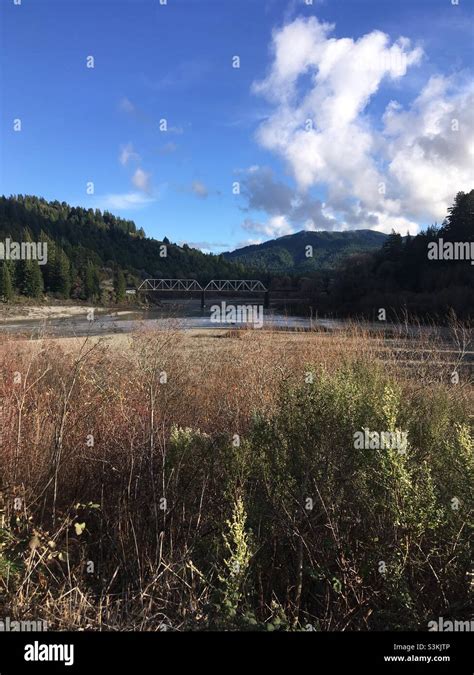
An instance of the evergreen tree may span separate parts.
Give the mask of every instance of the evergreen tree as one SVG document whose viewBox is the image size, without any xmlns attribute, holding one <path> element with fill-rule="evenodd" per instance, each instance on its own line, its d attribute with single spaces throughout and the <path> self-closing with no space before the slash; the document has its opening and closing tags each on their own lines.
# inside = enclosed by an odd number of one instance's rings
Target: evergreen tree
<svg viewBox="0 0 474 675">
<path fill-rule="evenodd" d="M 84 285 L 83 280 L 76 267 L 73 262 L 72 264 L 71 262 L 70 267 L 71 289 L 70 296 L 75 299 L 80 299 L 84 297 Z"/>
<path fill-rule="evenodd" d="M 472 241 L 474 238 L 474 190 L 467 194 L 461 192 L 457 193 L 453 206 L 448 209 L 448 215 L 441 230 L 441 235 L 447 239 L 460 241 Z"/>
<path fill-rule="evenodd" d="M 387 258 L 393 261 L 399 258 L 403 253 L 403 240 L 400 234 L 392 230 L 386 241 L 383 245 L 382 250 Z"/>
<path fill-rule="evenodd" d="M 71 290 L 71 282 L 70 265 L 69 260 L 65 253 L 61 250 L 58 250 L 56 254 L 53 277 L 53 290 L 65 298 L 69 298 Z"/>
<path fill-rule="evenodd" d="M 89 260 L 87 263 L 85 272 L 84 287 L 85 298 L 88 300 L 93 300 L 99 296 L 100 290 L 99 277 L 97 267 Z"/>
<path fill-rule="evenodd" d="M 5 261 L 1 263 L 0 278 L 0 298 L 7 302 L 10 302 L 14 296 L 12 280 L 10 270 L 8 263 Z"/>
<path fill-rule="evenodd" d="M 14 265 L 14 279 L 15 285 L 19 293 L 25 294 L 26 276 L 26 261 L 22 260 L 17 260 Z"/>
<path fill-rule="evenodd" d="M 126 283 L 125 276 L 122 270 L 119 268 L 115 276 L 114 282 L 114 286 L 116 298 L 116 302 L 123 302 L 126 297 Z"/>
<path fill-rule="evenodd" d="M 45 264 L 42 269 L 44 283 L 44 287 L 47 292 L 52 292 L 55 290 L 54 285 L 54 272 L 56 260 L 56 245 L 53 239 L 52 239 L 41 229 L 39 240 L 47 243 L 47 249 L 48 253 L 46 266 Z"/>
<path fill-rule="evenodd" d="M 44 287 L 42 274 L 38 262 L 35 260 L 27 260 L 25 263 L 25 268 L 22 293 L 28 297 L 38 298 L 42 295 Z"/>
</svg>

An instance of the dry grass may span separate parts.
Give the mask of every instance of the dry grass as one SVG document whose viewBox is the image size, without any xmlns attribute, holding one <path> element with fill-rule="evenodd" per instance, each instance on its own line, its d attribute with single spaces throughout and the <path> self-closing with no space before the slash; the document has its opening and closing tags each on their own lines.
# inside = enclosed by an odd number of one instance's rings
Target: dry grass
<svg viewBox="0 0 474 675">
<path fill-rule="evenodd" d="M 207 545 L 219 557 L 218 543 L 233 499 L 230 493 L 245 481 L 238 466 L 232 474 L 232 491 L 221 466 L 233 465 L 234 455 L 225 455 L 235 434 L 245 439 L 258 415 L 270 417 L 278 408 L 282 388 L 302 385 L 309 372 L 332 374 L 349 364 L 381 364 L 386 376 L 401 385 L 403 391 L 415 393 L 440 388 L 461 405 L 468 406 L 474 401 L 469 361 L 470 331 L 456 323 L 452 328 L 453 339 L 449 342 L 439 336 L 411 340 L 402 331 L 389 337 L 369 333 L 356 324 L 337 332 L 229 331 L 184 333 L 175 328 L 160 332 L 141 330 L 129 338 L 25 341 L 5 338 L 0 348 L 0 397 L 2 418 L 0 448 L 2 534 L 0 540 L 0 604 L 3 614 L 21 618 L 42 616 L 57 628 L 126 629 L 156 629 L 164 624 L 200 627 L 219 581 L 211 566 L 204 573 L 195 561 L 204 561 Z M 188 446 L 169 446 L 173 427 L 199 430 L 203 441 L 194 439 L 191 460 Z M 259 599 L 261 616 L 275 616 L 269 593 Z M 451 384 L 454 369 L 460 374 L 460 384 Z"/>
</svg>

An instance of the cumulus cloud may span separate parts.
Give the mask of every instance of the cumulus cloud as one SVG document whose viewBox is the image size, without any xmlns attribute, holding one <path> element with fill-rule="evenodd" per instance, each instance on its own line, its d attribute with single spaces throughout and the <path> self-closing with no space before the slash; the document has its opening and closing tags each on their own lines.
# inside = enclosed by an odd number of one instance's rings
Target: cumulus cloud
<svg viewBox="0 0 474 675">
<path fill-rule="evenodd" d="M 140 168 L 137 168 L 132 177 L 132 182 L 135 187 L 143 192 L 147 193 L 151 193 L 151 175 Z"/>
<path fill-rule="evenodd" d="M 474 82 L 461 82 L 455 77 L 436 76 L 430 79 L 410 108 L 404 109 L 395 102 L 390 103 L 384 115 L 384 132 L 387 140 L 388 174 L 397 192 L 400 205 L 409 204 L 411 212 L 416 216 L 423 216 L 426 212 L 433 220 L 443 218 L 455 194 L 460 190 L 469 191 L 473 186 L 474 144 L 473 113 L 474 107 Z"/>
<path fill-rule="evenodd" d="M 314 198 L 308 193 L 301 193 L 282 182 L 275 179 L 273 171 L 270 167 L 253 166 L 245 170 L 239 172 L 241 195 L 246 199 L 246 206 L 242 209 L 247 211 L 252 210 L 262 211 L 271 216 L 267 223 L 261 224 L 249 219 L 243 225 L 244 229 L 250 229 L 255 232 L 273 234 L 273 236 L 282 236 L 278 233 L 289 234 L 298 227 L 310 230 L 325 229 L 330 230 L 339 225 L 335 217 L 325 212 L 325 205 L 319 200 Z"/>
<path fill-rule="evenodd" d="M 388 35 L 375 30 L 357 39 L 331 37 L 334 26 L 311 19 L 298 18 L 273 33 L 273 60 L 266 78 L 253 84 L 254 92 L 265 97 L 273 107 L 272 114 L 258 127 L 257 138 L 259 144 L 283 157 L 295 180 L 299 191 L 303 195 L 315 186 L 326 186 L 327 200 L 320 212 L 327 217 L 337 219 L 342 227 L 368 226 L 385 231 L 396 229 L 417 231 L 418 223 L 426 219 L 442 219 L 456 192 L 470 187 L 470 169 L 473 159 L 473 133 L 468 111 L 472 104 L 472 84 L 451 78 L 432 78 L 408 108 L 403 110 L 396 101 L 391 102 L 382 119 L 373 121 L 367 114 L 366 108 L 384 81 L 400 82 L 410 68 L 422 63 L 423 51 L 402 36 L 392 43 Z M 457 133 L 451 132 L 451 122 L 455 117 L 459 122 Z"/>
</svg>

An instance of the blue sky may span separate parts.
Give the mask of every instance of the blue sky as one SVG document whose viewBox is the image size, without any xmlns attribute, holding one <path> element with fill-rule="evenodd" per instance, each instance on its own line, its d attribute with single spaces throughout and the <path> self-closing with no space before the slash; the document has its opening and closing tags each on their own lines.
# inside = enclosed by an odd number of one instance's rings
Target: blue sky
<svg viewBox="0 0 474 675">
<path fill-rule="evenodd" d="M 22 0 L 21 5 L 2 0 L 2 108 L 1 193 L 28 193 L 87 207 L 97 207 L 134 220 L 149 236 L 164 237 L 218 251 L 304 229 L 348 229 L 371 227 L 384 231 L 413 231 L 442 218 L 457 189 L 472 189 L 473 2 L 444 0 L 316 0 L 309 6 L 302 0 L 168 0 L 165 6 L 158 0 Z M 312 126 L 302 139 L 301 126 L 310 118 Z M 87 56 L 94 56 L 94 68 L 86 68 Z M 94 183 L 94 195 L 85 192 L 88 181 Z M 240 57 L 240 68 L 232 68 L 233 56 Z M 21 131 L 13 130 L 14 119 L 21 119 Z M 383 63 L 379 70 L 373 78 L 374 63 Z M 162 119 L 166 119 L 167 131 L 159 131 Z"/>
</svg>

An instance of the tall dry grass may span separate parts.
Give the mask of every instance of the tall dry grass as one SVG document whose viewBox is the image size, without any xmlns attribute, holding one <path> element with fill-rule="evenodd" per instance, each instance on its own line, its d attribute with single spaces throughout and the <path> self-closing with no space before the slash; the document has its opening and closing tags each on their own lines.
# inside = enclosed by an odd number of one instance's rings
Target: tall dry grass
<svg viewBox="0 0 474 675">
<path fill-rule="evenodd" d="M 120 629 L 297 628 L 309 624 L 325 630 L 415 626 L 434 612 L 466 612 L 466 560 L 472 451 L 468 425 L 473 396 L 471 373 L 466 358 L 472 346 L 469 328 L 454 322 L 450 338 L 432 333 L 413 338 L 401 328 L 390 335 L 371 333 L 357 324 L 337 332 L 232 331 L 219 337 L 190 336 L 173 327 L 165 331 L 140 330 L 120 349 L 100 339 L 19 341 L 5 338 L 0 349 L 1 436 L 0 441 L 0 606 L 2 614 L 18 618 L 44 618 L 56 629 Z M 381 424 L 386 387 L 398 393 L 397 424 L 407 424 L 416 440 L 407 467 L 394 458 L 366 466 L 362 460 L 349 460 L 351 424 Z M 429 481 L 416 512 L 426 528 L 418 532 L 413 517 L 405 523 L 390 500 L 411 503 L 403 484 L 417 492 Z M 379 536 L 394 571 L 391 591 L 369 565 L 376 565 L 376 551 L 369 542 Z M 460 513 L 436 516 L 450 494 L 442 494 L 441 474 L 453 471 L 453 487 L 463 499 Z M 386 504 L 391 514 L 358 533 L 357 520 Z M 318 508 L 309 515 L 301 506 L 309 491 Z M 368 479 L 387 474 L 385 486 L 376 489 Z M 441 448 L 438 460 L 431 455 L 433 441 Z M 420 463 L 428 468 L 421 476 L 413 470 Z M 453 384 L 452 372 L 459 373 L 459 383 Z M 406 555 L 403 565 L 392 561 Z"/>
</svg>

